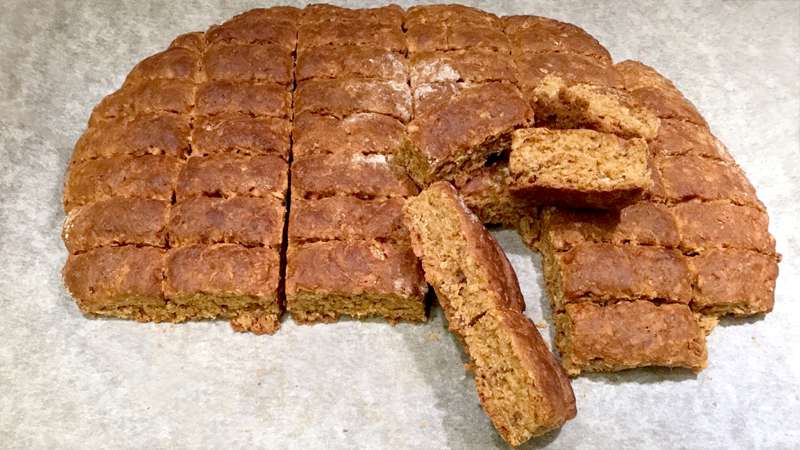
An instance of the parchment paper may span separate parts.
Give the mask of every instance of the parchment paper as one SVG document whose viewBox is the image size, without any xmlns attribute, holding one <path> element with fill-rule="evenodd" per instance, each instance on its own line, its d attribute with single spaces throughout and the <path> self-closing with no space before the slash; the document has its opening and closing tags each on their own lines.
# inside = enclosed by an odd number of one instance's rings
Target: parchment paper
<svg viewBox="0 0 800 450">
<path fill-rule="evenodd" d="M 360 448 L 469 449 L 505 447 L 478 404 L 473 381 L 462 367 L 466 356 L 443 326 L 440 309 L 434 308 L 430 322 L 420 326 L 351 321 L 331 325 L 297 326 L 289 318 L 275 337 L 235 334 L 225 322 L 160 325 L 84 318 L 61 286 L 60 271 L 67 254 L 60 240 L 62 179 L 73 145 L 83 129 L 94 104 L 117 87 L 135 62 L 165 47 L 178 33 L 204 29 L 245 9 L 271 3 L 242 1 L 174 2 L 32 2 L 3 1 L 0 26 L 0 448 Z M 605 449 L 636 448 L 800 448 L 800 306 L 797 298 L 800 177 L 800 2 L 691 2 L 468 2 L 497 13 L 532 13 L 574 22 L 596 35 L 617 60 L 639 58 L 669 76 L 698 107 L 747 173 L 770 212 L 771 227 L 782 255 L 774 312 L 762 319 L 724 321 L 709 338 L 709 367 L 697 376 L 682 371 L 646 370 L 580 377 L 574 381 L 579 414 L 561 430 L 530 442 L 529 447 Z M 532 257 L 513 232 L 496 233 L 519 275 L 531 318 L 551 334 L 538 257 Z"/>
</svg>

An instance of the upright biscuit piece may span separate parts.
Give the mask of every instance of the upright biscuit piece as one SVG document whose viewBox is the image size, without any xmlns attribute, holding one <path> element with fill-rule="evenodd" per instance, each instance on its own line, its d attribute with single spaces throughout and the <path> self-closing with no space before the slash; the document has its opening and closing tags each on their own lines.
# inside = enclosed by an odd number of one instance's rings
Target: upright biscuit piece
<svg viewBox="0 0 800 450">
<path fill-rule="evenodd" d="M 577 207 L 612 208 L 631 203 L 640 197 L 643 191 L 651 186 L 652 182 L 647 164 L 648 152 L 646 141 L 638 138 L 626 140 L 613 135 L 587 130 L 554 130 L 534 128 L 519 130 L 513 133 L 512 146 L 509 163 L 511 192 L 532 203 Z"/>
<path fill-rule="evenodd" d="M 637 137 L 652 139 L 656 137 L 659 126 L 659 119 L 652 112 L 638 105 L 630 95 L 619 89 L 583 84 L 568 85 L 563 79 L 548 76 L 534 90 L 534 99 L 537 125 L 564 129 L 577 128 L 586 128 L 619 135 L 628 138 Z"/>
<path fill-rule="evenodd" d="M 707 355 L 704 331 L 688 306 L 679 304 L 658 305 L 645 301 L 625 301 L 607 305 L 584 303 L 567 305 L 564 311 L 556 315 L 557 334 L 556 342 L 562 357 L 562 363 L 570 375 L 577 375 L 583 372 L 608 372 L 648 366 L 683 367 L 698 372 L 706 366 Z"/>
<path fill-rule="evenodd" d="M 532 110 L 514 85 L 505 83 L 489 83 L 470 88 L 461 89 L 449 99 L 424 114 L 418 115 L 407 126 L 407 138 L 397 155 L 399 163 L 407 168 L 411 177 L 420 185 L 426 185 L 437 180 L 453 180 L 461 172 L 468 172 L 483 166 L 490 155 L 501 153 L 510 146 L 510 135 L 513 130 L 530 124 L 533 118 Z M 479 115 L 474 111 L 482 111 Z"/>
<path fill-rule="evenodd" d="M 451 184 L 439 181 L 408 202 L 405 211 L 405 220 L 410 230 L 415 253 L 422 259 L 426 279 L 434 288 L 450 324 L 450 328 L 462 338 L 471 359 L 481 404 L 503 438 L 512 445 L 518 445 L 535 436 L 560 426 L 576 414 L 574 397 L 568 381 L 533 324 L 522 313 L 524 303 L 514 271 L 497 243 L 464 204 Z"/>
</svg>

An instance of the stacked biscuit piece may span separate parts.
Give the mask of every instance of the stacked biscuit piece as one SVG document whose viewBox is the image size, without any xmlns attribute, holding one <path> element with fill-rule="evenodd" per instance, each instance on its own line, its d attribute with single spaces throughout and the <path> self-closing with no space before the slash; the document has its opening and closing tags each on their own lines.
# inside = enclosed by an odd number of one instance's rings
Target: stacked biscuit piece
<svg viewBox="0 0 800 450">
<path fill-rule="evenodd" d="M 148 321 L 177 321 L 224 318 L 239 330 L 270 334 L 278 329 L 284 308 L 300 323 L 330 322 L 342 317 L 381 317 L 389 321 L 425 321 L 426 280 L 435 287 L 451 326 L 470 353 L 482 403 L 503 436 L 515 445 L 574 416 L 574 400 L 531 323 L 521 314 L 524 304 L 507 260 L 479 222 L 517 229 L 525 242 L 541 254 L 563 367 L 571 374 L 649 366 L 703 368 L 706 363 L 705 337 L 719 316 L 760 314 L 771 311 L 778 259 L 765 210 L 744 175 L 694 107 L 666 78 L 639 62 L 613 63 L 607 50 L 577 26 L 535 16 L 500 17 L 456 4 L 352 10 L 317 4 L 304 9 L 281 7 L 251 10 L 209 30 L 178 37 L 169 48 L 138 63 L 121 88 L 97 105 L 71 159 L 64 190 L 64 241 L 70 253 L 64 271 L 66 285 L 86 313 Z M 464 259 L 454 264 L 447 245 L 463 248 Z M 459 303 L 464 296 L 481 301 Z"/>
</svg>

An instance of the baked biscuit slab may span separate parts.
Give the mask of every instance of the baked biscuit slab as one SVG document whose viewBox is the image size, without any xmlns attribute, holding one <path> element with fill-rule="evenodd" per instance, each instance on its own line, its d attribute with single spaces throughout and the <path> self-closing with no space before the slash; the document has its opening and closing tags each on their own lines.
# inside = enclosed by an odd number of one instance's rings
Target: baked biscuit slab
<svg viewBox="0 0 800 450">
<path fill-rule="evenodd" d="M 453 332 L 460 337 L 469 355 L 481 404 L 502 437 L 511 445 L 519 445 L 532 437 L 559 427 L 576 414 L 574 395 L 568 380 L 532 323 L 522 313 L 525 306 L 514 271 L 498 244 L 466 206 L 453 186 L 445 182 L 437 182 L 407 203 L 404 215 L 415 253 L 421 258 L 426 280 L 433 286 Z"/>
<path fill-rule="evenodd" d="M 278 288 L 280 258 L 277 250 L 263 247 L 246 248 L 235 244 L 220 244 L 208 245 L 198 244 L 171 249 L 167 254 L 165 264 L 164 294 L 170 301 L 170 309 L 174 313 L 173 321 L 222 318 L 231 319 L 233 328 L 242 331 L 272 334 L 279 328 L 282 309 Z"/>
<path fill-rule="evenodd" d="M 172 157 L 159 155 L 146 155 L 141 157 L 119 156 L 89 160 L 71 165 L 66 176 L 64 191 L 64 210 L 68 212 L 78 206 L 114 197 L 140 198 L 170 201 L 175 183 L 182 166 L 182 161 Z"/>
<path fill-rule="evenodd" d="M 343 315 L 358 318 L 381 317 L 391 322 L 402 321 L 424 321 L 426 317 L 424 299 L 427 289 L 417 259 L 408 244 L 395 244 L 362 240 L 318 242 L 300 245 L 290 245 L 287 253 L 286 290 L 287 309 L 295 321 L 302 323 L 333 322 Z"/>
<path fill-rule="evenodd" d="M 646 301 L 622 301 L 613 304 L 603 305 L 588 302 L 567 305 L 563 312 L 556 314 L 555 318 L 557 330 L 556 342 L 562 357 L 562 363 L 569 374 L 573 376 L 587 372 L 611 372 L 646 366 L 681 367 L 698 372 L 706 366 L 707 356 L 705 334 L 695 315 L 686 304 L 665 304 L 659 305 Z"/>
<path fill-rule="evenodd" d="M 583 243 L 565 252 L 556 252 L 551 249 L 543 250 L 543 271 L 553 309 L 559 311 L 564 309 L 566 304 L 584 302 L 609 303 L 621 300 L 645 300 L 689 304 L 692 298 L 692 277 L 686 257 L 677 250 L 650 246 L 643 246 Z"/>
</svg>

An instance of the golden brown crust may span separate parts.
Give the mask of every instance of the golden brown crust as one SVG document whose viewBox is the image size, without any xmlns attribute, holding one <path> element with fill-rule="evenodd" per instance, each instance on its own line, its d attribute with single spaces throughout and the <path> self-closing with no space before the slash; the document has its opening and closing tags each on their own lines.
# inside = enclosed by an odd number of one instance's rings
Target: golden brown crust
<svg viewBox="0 0 800 450">
<path fill-rule="evenodd" d="M 479 26 L 501 27 L 502 23 L 496 15 L 480 9 L 463 5 L 453 4 L 435 4 L 433 5 L 419 5 L 410 7 L 406 13 L 405 23 L 406 27 L 418 25 L 457 22 Z"/>
<path fill-rule="evenodd" d="M 722 143 L 705 127 L 678 119 L 662 119 L 658 134 L 654 140 L 650 142 L 650 148 L 654 156 L 693 156 L 704 157 L 724 161 L 733 162 L 732 158 Z"/>
<path fill-rule="evenodd" d="M 567 250 L 584 242 L 605 242 L 616 244 L 654 245 L 673 248 L 679 246 L 680 238 L 675 217 L 669 208 L 661 204 L 646 202 L 638 202 L 625 207 L 618 211 L 576 210 L 557 208 L 545 208 L 542 213 L 542 235 L 552 249 L 558 251 Z"/>
<path fill-rule="evenodd" d="M 200 73 L 200 57 L 198 53 L 198 49 L 192 48 L 185 48 L 180 45 L 191 45 L 187 43 L 181 43 L 175 46 L 172 46 L 168 49 L 148 57 L 141 61 L 134 67 L 126 78 L 125 84 L 134 84 L 143 80 L 158 79 L 178 79 L 190 81 L 198 81 Z"/>
<path fill-rule="evenodd" d="M 337 155 L 321 155 L 308 157 L 294 162 L 291 169 L 293 195 L 299 197 L 322 197 L 336 195 L 353 195 L 370 198 L 377 197 L 404 197 L 414 195 L 418 192 L 416 185 L 398 167 L 393 167 L 384 155 L 339 154 Z"/>
<path fill-rule="evenodd" d="M 314 47 L 336 45 L 348 45 L 378 47 L 393 52 L 405 52 L 405 41 L 403 33 L 399 27 L 385 26 L 376 26 L 366 27 L 362 23 L 346 21 L 342 22 L 329 21 L 302 25 L 299 30 L 298 50 L 302 51 Z"/>
<path fill-rule="evenodd" d="M 334 294 L 348 296 L 367 294 L 405 297 L 411 301 L 421 303 L 427 288 L 417 259 L 408 244 L 396 244 L 362 241 L 329 241 L 312 243 L 296 246 L 290 245 L 287 254 L 286 285 L 286 293 L 290 311 L 293 296 L 307 291 L 319 295 Z"/>
<path fill-rule="evenodd" d="M 96 201 L 118 196 L 123 197 L 155 199 L 169 201 L 172 196 L 174 183 L 182 166 L 182 161 L 171 157 L 158 155 L 146 155 L 141 157 L 119 156 L 90 160 L 73 164 L 67 173 L 64 190 L 64 208 L 67 213 L 75 207 Z"/>
<path fill-rule="evenodd" d="M 390 80 L 402 83 L 406 83 L 407 75 L 406 59 L 403 54 L 378 48 L 357 46 L 323 46 L 303 50 L 298 53 L 295 72 L 296 81 L 299 82 L 310 79 L 353 78 Z"/>
<path fill-rule="evenodd" d="M 538 86 L 545 77 L 549 75 L 561 78 L 568 84 L 583 83 L 606 87 L 620 88 L 624 86 L 624 80 L 617 71 L 615 67 L 592 58 L 570 53 L 527 53 L 520 55 L 516 55 L 514 59 L 517 69 L 516 77 L 524 91 L 528 93 Z"/>
<path fill-rule="evenodd" d="M 498 17 L 490 13 L 462 5 L 429 5 L 425 6 L 415 6 L 409 9 L 406 18 L 405 26 L 406 30 L 405 36 L 410 53 L 437 51 L 445 51 L 478 48 L 505 53 L 510 52 L 510 45 L 507 38 L 502 31 L 502 25 Z"/>
<path fill-rule="evenodd" d="M 678 119 L 688 121 L 700 126 L 707 128 L 708 124 L 695 107 L 674 85 L 674 84 L 652 68 L 636 61 L 627 60 L 613 65 L 624 79 L 625 87 L 641 105 L 650 109 L 663 119 Z"/>
<path fill-rule="evenodd" d="M 206 41 L 206 34 L 203 32 L 190 32 L 177 36 L 171 43 L 169 48 L 180 48 L 192 51 L 196 53 L 201 53 L 205 47 Z"/>
<path fill-rule="evenodd" d="M 354 21 L 366 26 L 371 25 L 382 25 L 399 27 L 402 25 L 405 13 L 401 7 L 393 4 L 379 7 L 369 8 L 348 8 L 327 4 L 313 4 L 305 7 L 302 11 L 302 15 L 301 22 L 305 24 L 329 21 Z"/>
<path fill-rule="evenodd" d="M 584 303 L 567 305 L 566 310 L 556 318 L 559 328 L 556 341 L 562 356 L 562 362 L 570 375 L 576 375 L 582 372 L 615 371 L 638 367 L 650 366 L 683 367 L 698 371 L 705 367 L 707 356 L 704 333 L 691 310 L 686 305 L 676 304 L 656 305 L 646 301 L 627 301 L 606 305 Z"/>
<path fill-rule="evenodd" d="M 72 158 L 72 163 L 98 158 L 106 158 L 125 155 L 139 156 L 149 154 L 166 155 L 182 159 L 189 152 L 189 136 L 190 130 L 188 117 L 161 113 L 111 119 L 91 124 L 80 138 L 76 144 Z"/>
<path fill-rule="evenodd" d="M 194 103 L 195 84 L 191 81 L 179 79 L 149 79 L 127 84 L 115 92 L 105 97 L 93 110 L 89 124 L 93 124 L 108 119 L 137 116 L 141 115 L 159 113 L 188 114 Z"/>
<path fill-rule="evenodd" d="M 411 85 L 414 89 L 428 83 L 449 82 L 472 82 L 477 83 L 499 81 L 516 82 L 515 65 L 510 56 L 478 48 L 469 48 L 471 49 L 445 52 L 422 52 L 414 54 L 410 59 L 410 69 L 409 76 Z"/>
<path fill-rule="evenodd" d="M 355 240 L 408 241 L 408 233 L 402 222 L 402 207 L 405 199 L 395 198 L 380 200 L 364 200 L 347 196 L 336 196 L 314 200 L 304 200 L 300 198 L 293 200 L 289 218 L 288 242 L 300 242 L 335 240 Z"/>
<path fill-rule="evenodd" d="M 429 23 L 417 25 L 408 25 L 405 35 L 410 53 L 437 51 L 449 51 L 476 48 L 480 48 L 500 53 L 506 54 L 510 53 L 510 45 L 507 38 L 498 27 L 485 26 L 459 22 L 454 22 L 449 24 L 439 23 Z"/>
<path fill-rule="evenodd" d="M 525 304 L 514 270 L 497 242 L 465 204 L 453 186 L 446 182 L 435 182 L 417 197 L 408 200 L 404 209 L 404 222 L 409 230 L 414 251 L 422 261 L 427 281 L 434 287 L 452 330 L 458 330 L 469 326 L 479 316 L 492 308 L 504 308 L 524 312 Z M 447 286 L 455 279 L 464 286 L 459 292 L 483 292 L 478 304 L 457 304 L 450 298 Z M 463 248 L 465 261 L 454 262 L 443 260 L 450 254 L 442 247 L 455 248 L 457 244 Z M 448 215 L 433 227 L 425 224 L 434 214 Z M 451 233 L 448 238 L 459 239 L 460 243 L 446 242 L 444 237 L 435 235 L 440 230 Z M 469 270 L 477 271 L 473 278 L 467 278 L 465 274 Z M 473 264 L 463 269 L 460 264 Z M 457 229 L 450 229 L 453 223 L 457 224 Z"/>
<path fill-rule="evenodd" d="M 482 166 L 490 155 L 499 153 L 508 148 L 511 131 L 532 122 L 533 112 L 515 85 L 504 83 L 488 83 L 462 89 L 447 101 L 430 108 L 426 113 L 417 115 L 407 128 L 407 140 L 398 156 L 416 182 L 423 186 L 437 180 L 449 180 L 454 178 L 459 170 L 470 171 Z M 481 114 L 474 113 L 482 110 Z"/>
<path fill-rule="evenodd" d="M 603 243 L 585 243 L 574 246 L 570 251 L 556 253 L 553 257 L 554 266 L 548 270 L 558 271 L 557 282 L 559 286 L 551 286 L 551 294 L 559 292 L 553 299 L 557 310 L 563 309 L 566 304 L 585 301 L 596 302 L 613 302 L 619 300 L 634 300 L 643 299 L 688 304 L 692 297 L 691 276 L 686 258 L 678 250 L 647 246 L 615 245 Z"/>
<path fill-rule="evenodd" d="M 509 186 L 511 193 L 530 204 L 543 205 L 555 205 L 568 207 L 609 209 L 618 208 L 638 200 L 644 191 L 652 185 L 648 162 L 648 150 L 646 142 L 642 138 L 622 139 L 612 134 L 583 129 L 569 130 L 552 130 L 544 128 L 517 129 L 512 135 L 511 150 L 509 161 Z"/>
<path fill-rule="evenodd" d="M 62 231 L 62 236 L 67 250 L 71 253 L 85 252 L 98 247 L 126 245 L 144 245 L 158 247 L 166 247 L 166 226 L 169 214 L 169 203 L 164 201 L 143 199 L 134 199 L 119 197 L 113 197 L 70 210 L 65 220 Z"/>
<path fill-rule="evenodd" d="M 285 86 L 266 82 L 210 81 L 200 85 L 197 89 L 195 109 L 195 115 L 210 116 L 226 113 L 239 113 L 257 116 L 276 117 L 281 118 L 290 117 L 291 110 L 292 96 Z"/>
<path fill-rule="evenodd" d="M 721 200 L 728 200 L 734 204 L 748 206 L 763 210 L 763 205 L 758 199 L 754 188 L 746 178 L 739 167 L 729 163 L 721 162 L 702 157 L 687 156 L 673 156 L 655 157 L 654 162 L 655 169 L 660 172 L 661 186 L 661 192 L 655 192 L 669 202 L 681 202 L 696 199 L 704 201 Z"/>
<path fill-rule="evenodd" d="M 191 300 L 192 296 L 200 294 L 222 297 L 231 296 L 251 297 L 256 302 L 269 305 L 273 304 L 277 305 L 277 291 L 279 276 L 279 256 L 276 250 L 261 247 L 247 248 L 233 244 L 218 244 L 214 245 L 192 245 L 169 250 L 166 258 L 164 290 L 167 297 L 180 303 Z"/>
<path fill-rule="evenodd" d="M 203 67 L 207 78 L 211 80 L 246 81 L 260 81 L 277 83 L 283 85 L 289 85 L 293 80 L 293 57 L 291 51 L 280 45 L 270 44 L 262 44 L 256 45 L 228 43 L 217 43 L 209 46 L 205 51 L 203 57 Z"/>
<path fill-rule="evenodd" d="M 108 307 L 134 302 L 140 304 L 160 305 L 164 303 L 161 285 L 163 280 L 164 250 L 155 248 L 147 247 L 122 246 L 124 247 L 103 247 L 80 254 L 68 256 L 63 275 L 65 284 L 68 290 L 77 301 L 82 311 L 89 313 Z"/>
<path fill-rule="evenodd" d="M 672 209 L 675 214 L 681 237 L 681 245 L 686 251 L 702 253 L 707 250 L 715 248 L 730 248 L 756 251 L 768 254 L 775 254 L 775 242 L 768 230 L 768 218 L 766 212 L 748 207 L 734 205 L 726 201 L 716 202 L 689 202 L 676 205 Z"/>
<path fill-rule="evenodd" d="M 225 153 L 235 153 L 245 155 L 258 155 L 275 154 L 288 161 L 290 143 L 291 123 L 286 119 L 267 117 L 252 117 L 240 114 L 224 114 L 209 118 L 196 118 L 192 130 L 192 155 L 203 156 Z"/>
<path fill-rule="evenodd" d="M 253 44 L 278 44 L 291 51 L 295 48 L 297 40 L 297 22 L 301 14 L 301 9 L 283 6 L 263 9 L 253 9 L 238 15 L 220 25 L 211 26 L 206 35 L 209 43 L 222 42 L 233 42 Z"/>
<path fill-rule="evenodd" d="M 285 197 L 288 189 L 288 163 L 282 158 L 272 155 L 249 157 L 222 154 L 208 157 L 191 157 L 184 166 L 178 178 L 175 191 L 178 202 L 190 197 L 203 196 L 210 196 L 231 197 L 236 196 L 273 197 L 282 201 Z"/>
<path fill-rule="evenodd" d="M 456 186 L 465 203 L 470 209 L 484 224 L 501 225 L 508 228 L 516 228 L 521 216 L 536 208 L 511 195 L 508 185 L 508 169 L 507 162 L 501 162 L 480 169 L 473 174 L 468 180 L 457 183 Z"/>
<path fill-rule="evenodd" d="M 611 64 L 611 57 L 608 51 L 590 34 L 578 26 L 548 18 L 536 16 L 508 16 L 503 18 L 504 29 L 510 40 L 515 52 L 546 53 L 566 53 L 577 54 L 593 58 L 605 64 Z"/>
<path fill-rule="evenodd" d="M 409 88 L 407 84 L 394 81 L 346 79 L 326 79 L 322 80 L 307 80 L 299 83 L 295 95 L 294 112 L 298 115 L 306 111 L 318 114 L 328 114 L 341 118 L 356 113 L 369 112 L 383 114 L 393 117 L 403 122 L 407 122 L 411 117 L 411 97 Z"/>
<path fill-rule="evenodd" d="M 296 159 L 301 159 L 311 155 L 322 154 L 337 154 L 341 153 L 352 154 L 383 154 L 387 155 L 395 153 L 401 145 L 405 131 L 403 123 L 391 117 L 385 115 L 372 113 L 358 113 L 342 118 L 338 118 L 331 116 L 321 116 L 306 112 L 294 117 L 292 135 L 292 153 Z"/>
<path fill-rule="evenodd" d="M 234 243 L 246 246 L 269 246 L 276 247 L 281 245 L 285 210 L 281 201 L 272 197 L 260 198 L 245 197 L 219 198 L 195 197 L 176 203 L 171 210 L 168 228 L 169 242 L 172 247 L 200 243 L 204 244 L 225 243 Z"/>
<path fill-rule="evenodd" d="M 690 264 L 695 275 L 692 305 L 693 310 L 714 315 L 723 315 L 728 314 L 745 316 L 770 312 L 773 308 L 775 283 L 778 273 L 778 258 L 774 255 L 769 255 L 743 250 L 726 250 L 715 249 L 690 258 Z"/>
</svg>

